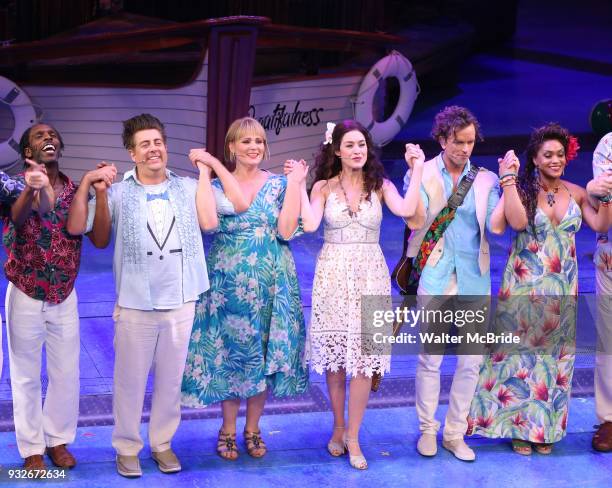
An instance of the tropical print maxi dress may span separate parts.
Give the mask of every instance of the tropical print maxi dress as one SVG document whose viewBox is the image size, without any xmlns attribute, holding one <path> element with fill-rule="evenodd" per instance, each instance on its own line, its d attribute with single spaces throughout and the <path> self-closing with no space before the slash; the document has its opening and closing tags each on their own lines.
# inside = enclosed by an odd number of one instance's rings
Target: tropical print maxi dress
<svg viewBox="0 0 612 488">
<path fill-rule="evenodd" d="M 566 214 L 556 227 L 538 207 L 534 221 L 535 235 L 530 225 L 515 236 L 503 278 L 495 317 L 497 330 L 510 331 L 521 338 L 521 343 L 508 350 L 501 349 L 486 357 L 481 367 L 479 381 L 470 411 L 468 431 L 494 438 L 512 438 L 538 443 L 553 443 L 562 439 L 566 431 L 570 393 L 574 365 L 577 283 L 577 263 L 574 237 L 582 222 L 581 209 L 571 197 Z"/>
<path fill-rule="evenodd" d="M 210 287 L 198 300 L 182 385 L 182 403 L 187 406 L 201 407 L 227 399 L 251 397 L 269 389 L 277 396 L 288 396 L 304 392 L 308 385 L 308 373 L 303 360 L 305 345 L 305 325 L 295 264 L 288 243 L 279 236 L 277 230 L 278 216 L 283 204 L 287 181 L 284 176 L 270 175 L 248 209 L 243 214 L 219 215 L 219 227 L 207 258 Z M 213 180 L 213 185 L 222 188 L 218 180 Z"/>
</svg>

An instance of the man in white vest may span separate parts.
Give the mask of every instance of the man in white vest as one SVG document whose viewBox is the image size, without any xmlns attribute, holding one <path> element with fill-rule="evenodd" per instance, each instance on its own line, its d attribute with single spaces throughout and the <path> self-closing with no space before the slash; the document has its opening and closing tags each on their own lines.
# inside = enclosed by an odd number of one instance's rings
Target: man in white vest
<svg viewBox="0 0 612 488">
<path fill-rule="evenodd" d="M 457 209 L 453 220 L 435 245 L 422 270 L 417 291 L 420 305 L 431 306 L 434 299 L 444 303 L 442 296 L 455 295 L 490 296 L 489 246 L 485 230 L 502 234 L 504 225 L 491 228 L 491 216 L 499 201 L 498 176 L 482 168 L 477 173 L 462 203 Z M 416 257 L 427 232 L 437 215 L 446 207 L 448 199 L 455 191 L 461 179 L 468 175 L 472 166 L 470 159 L 476 140 L 481 139 L 479 123 L 470 111 L 463 107 L 449 106 L 436 115 L 432 131 L 432 137 L 440 143 L 443 152 L 424 164 L 421 191 L 421 196 L 425 209 L 425 224 L 421 227 L 416 223 L 420 215 L 408 222 L 421 228 L 410 236 L 407 253 L 408 257 Z M 461 460 L 474 461 L 475 454 L 464 441 L 469 409 L 477 383 L 482 356 L 478 354 L 459 354 L 449 398 L 449 405 L 443 433 L 443 446 Z M 416 376 L 416 409 L 419 420 L 421 435 L 417 445 L 418 452 L 425 456 L 434 456 L 437 452 L 437 433 L 441 425 L 435 418 L 440 392 L 440 371 L 443 355 L 423 352 L 419 355 Z M 404 180 L 407 189 L 410 176 L 408 172 Z"/>
<path fill-rule="evenodd" d="M 612 446 L 612 233 L 609 229 L 607 234 L 601 234 L 597 236 L 597 249 L 594 256 L 596 271 L 597 317 L 598 342 L 595 363 L 595 394 L 596 412 L 598 419 L 601 423 L 592 440 L 593 449 L 603 452 L 612 452 Z M 612 201 L 612 132 L 605 135 L 600 141 L 594 152 L 593 161 L 593 168 L 594 178 L 587 188 L 591 195 L 595 196 L 601 205 L 610 205 Z"/>
</svg>

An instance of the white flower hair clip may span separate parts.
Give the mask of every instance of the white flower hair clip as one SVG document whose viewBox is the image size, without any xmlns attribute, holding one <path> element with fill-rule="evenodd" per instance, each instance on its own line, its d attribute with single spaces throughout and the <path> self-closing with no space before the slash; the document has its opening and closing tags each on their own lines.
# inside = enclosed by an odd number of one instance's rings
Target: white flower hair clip
<svg viewBox="0 0 612 488">
<path fill-rule="evenodd" d="M 327 126 L 325 134 L 325 139 L 323 143 L 324 145 L 331 144 L 332 142 L 332 134 L 336 124 L 332 122 L 327 122 Z"/>
</svg>

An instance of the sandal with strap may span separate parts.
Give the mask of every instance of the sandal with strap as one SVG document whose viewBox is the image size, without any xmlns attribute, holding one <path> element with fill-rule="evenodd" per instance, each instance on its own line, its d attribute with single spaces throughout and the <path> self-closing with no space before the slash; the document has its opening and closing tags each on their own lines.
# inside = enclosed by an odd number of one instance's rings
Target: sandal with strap
<svg viewBox="0 0 612 488">
<path fill-rule="evenodd" d="M 220 457 L 224 459 L 233 461 L 237 459 L 239 452 L 237 448 L 236 439 L 236 434 L 225 433 L 221 428 L 218 435 L 218 441 L 216 450 Z"/>
<path fill-rule="evenodd" d="M 255 458 L 259 458 L 263 457 L 267 453 L 267 449 L 266 445 L 261 436 L 261 432 L 250 432 L 246 430 L 244 432 L 244 439 L 247 451 L 249 455 Z"/>
<path fill-rule="evenodd" d="M 535 451 L 539 454 L 547 455 L 551 454 L 553 448 L 553 444 L 551 443 L 535 443 L 534 446 Z"/>
<path fill-rule="evenodd" d="M 512 449 L 517 453 L 526 456 L 532 455 L 532 444 L 528 441 L 517 439 L 512 439 Z"/>
<path fill-rule="evenodd" d="M 356 469 L 363 470 L 368 469 L 368 465 L 366 460 L 363 455 L 354 455 L 350 454 L 348 447 L 348 443 L 353 443 L 359 445 L 358 439 L 348 438 L 345 434 L 344 441 L 344 446 L 346 450 L 349 454 L 349 461 L 351 466 Z"/>
<path fill-rule="evenodd" d="M 343 443 L 330 440 L 327 445 L 327 449 L 330 454 L 335 457 L 341 456 L 346 453 Z M 341 429 L 344 430 L 345 426 L 334 426 L 334 431 Z"/>
</svg>

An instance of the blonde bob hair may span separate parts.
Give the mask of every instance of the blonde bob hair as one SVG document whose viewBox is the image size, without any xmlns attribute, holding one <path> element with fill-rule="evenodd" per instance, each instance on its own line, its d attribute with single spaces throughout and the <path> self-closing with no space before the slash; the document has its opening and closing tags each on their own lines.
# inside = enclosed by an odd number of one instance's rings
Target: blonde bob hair
<svg viewBox="0 0 612 488">
<path fill-rule="evenodd" d="M 235 155 L 230 150 L 230 144 L 236 142 L 246 135 L 254 135 L 263 139 L 265 148 L 264 159 L 270 159 L 270 153 L 265 130 L 261 124 L 256 119 L 249 117 L 244 117 L 234 121 L 229 127 L 225 137 L 224 150 L 224 158 L 227 164 L 233 167 L 235 164 Z"/>
</svg>

